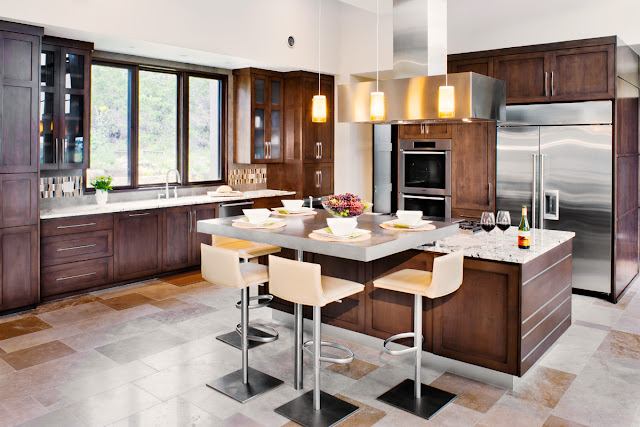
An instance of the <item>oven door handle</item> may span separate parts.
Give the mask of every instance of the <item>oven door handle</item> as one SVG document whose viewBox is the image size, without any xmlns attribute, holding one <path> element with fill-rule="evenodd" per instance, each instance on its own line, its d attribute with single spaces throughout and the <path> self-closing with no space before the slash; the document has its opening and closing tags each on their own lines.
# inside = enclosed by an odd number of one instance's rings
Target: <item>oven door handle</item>
<svg viewBox="0 0 640 427">
<path fill-rule="evenodd" d="M 404 198 L 415 199 L 429 200 L 433 200 L 444 201 L 445 199 L 445 197 L 436 197 L 418 196 L 414 196 L 402 194 L 403 199 Z"/>
<path fill-rule="evenodd" d="M 414 154 L 433 155 L 444 155 L 448 153 L 444 151 L 426 151 L 428 150 L 422 151 L 408 151 L 402 150 L 400 151 L 404 154 Z"/>
</svg>

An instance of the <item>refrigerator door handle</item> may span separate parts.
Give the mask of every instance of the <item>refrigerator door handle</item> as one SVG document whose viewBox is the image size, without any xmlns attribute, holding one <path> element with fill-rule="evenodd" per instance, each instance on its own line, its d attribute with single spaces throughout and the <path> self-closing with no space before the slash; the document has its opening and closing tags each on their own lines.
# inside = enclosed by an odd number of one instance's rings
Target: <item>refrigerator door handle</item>
<svg viewBox="0 0 640 427">
<path fill-rule="evenodd" d="M 541 154 L 539 163 L 540 169 L 539 173 L 540 177 L 539 182 L 539 229 L 544 229 L 544 199 L 545 195 L 544 182 L 544 159 L 546 155 Z"/>
<path fill-rule="evenodd" d="M 533 179 L 532 181 L 533 185 L 532 198 L 532 222 L 531 226 L 535 228 L 537 227 L 536 220 L 536 209 L 537 187 L 538 176 L 537 178 L 538 154 L 533 154 Z"/>
</svg>

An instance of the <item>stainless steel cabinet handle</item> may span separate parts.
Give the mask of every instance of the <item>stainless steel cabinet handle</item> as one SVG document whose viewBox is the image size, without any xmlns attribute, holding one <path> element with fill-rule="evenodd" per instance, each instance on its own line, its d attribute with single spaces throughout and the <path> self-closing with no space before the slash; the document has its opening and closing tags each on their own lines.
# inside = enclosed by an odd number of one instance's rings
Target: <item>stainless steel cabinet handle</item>
<svg viewBox="0 0 640 427">
<path fill-rule="evenodd" d="M 425 129 L 425 134 L 429 134 L 429 125 L 427 124 L 424 125 Z"/>
<path fill-rule="evenodd" d="M 418 196 L 414 196 L 402 194 L 403 199 L 404 198 L 413 199 L 432 200 L 438 200 L 443 201 L 446 199 L 443 197 L 436 197 Z"/>
<path fill-rule="evenodd" d="M 243 201 L 245 202 L 231 203 L 222 203 L 218 206 L 221 208 L 226 207 L 241 206 L 248 205 L 252 205 L 255 203 L 252 201 Z"/>
<path fill-rule="evenodd" d="M 544 170 L 544 161 L 545 155 L 541 153 L 540 158 L 540 177 L 539 200 L 539 227 L 541 230 L 544 229 Z M 552 92 L 553 95 L 553 89 Z"/>
<path fill-rule="evenodd" d="M 88 245 L 83 245 L 74 247 L 62 248 L 57 249 L 57 252 L 60 252 L 69 250 L 73 250 L 77 249 L 94 247 L 97 245 L 95 244 L 90 244 Z"/>
<path fill-rule="evenodd" d="M 552 70 L 551 75 L 551 96 L 554 96 L 554 73 Z"/>
<path fill-rule="evenodd" d="M 193 213 L 193 230 L 194 232 L 197 231 L 197 211 L 194 210 Z"/>
<path fill-rule="evenodd" d="M 322 159 L 323 155 L 323 143 L 321 142 L 319 142 L 320 154 L 320 159 Z"/>
<path fill-rule="evenodd" d="M 487 200 L 489 205 L 491 204 L 492 197 L 491 196 L 491 184 L 489 181 L 488 186 L 488 196 Z"/>
<path fill-rule="evenodd" d="M 78 227 L 82 227 L 96 225 L 95 221 L 91 223 L 79 224 L 73 225 L 61 226 L 57 226 L 57 229 L 62 229 Z"/>
<path fill-rule="evenodd" d="M 537 188 L 537 176 L 538 176 L 537 172 L 538 162 L 537 163 L 538 155 L 533 153 L 533 173 L 532 204 L 532 220 L 531 227 L 535 228 L 537 227 L 536 220 L 536 210 Z"/>
<path fill-rule="evenodd" d="M 423 134 L 424 134 L 424 124 L 420 124 L 420 133 Z"/>
<path fill-rule="evenodd" d="M 192 216 L 193 212 L 191 211 L 189 211 L 189 228 L 188 233 L 191 233 L 192 231 Z"/>
<path fill-rule="evenodd" d="M 144 216 L 151 214 L 148 212 L 144 213 L 132 214 L 129 214 L 129 217 Z"/>
<path fill-rule="evenodd" d="M 322 171 L 319 171 L 319 179 L 320 177 L 319 188 L 323 187 L 322 186 L 323 178 Z"/>
<path fill-rule="evenodd" d="M 60 160 L 59 157 L 59 147 L 58 149 L 59 142 L 59 138 L 55 138 L 54 151 L 54 163 L 58 164 Z"/>
<path fill-rule="evenodd" d="M 447 153 L 443 151 L 426 151 L 428 150 L 422 151 L 415 151 L 399 150 L 404 154 L 412 154 L 431 155 L 444 155 Z"/>
<path fill-rule="evenodd" d="M 90 276 L 96 274 L 96 272 L 90 272 L 92 273 L 87 273 L 78 275 L 68 276 L 64 277 L 56 278 L 56 281 L 59 281 L 71 279 L 81 277 Z"/>
<path fill-rule="evenodd" d="M 545 96 L 548 96 L 548 72 L 545 72 L 544 75 L 544 82 L 545 92 Z"/>
</svg>

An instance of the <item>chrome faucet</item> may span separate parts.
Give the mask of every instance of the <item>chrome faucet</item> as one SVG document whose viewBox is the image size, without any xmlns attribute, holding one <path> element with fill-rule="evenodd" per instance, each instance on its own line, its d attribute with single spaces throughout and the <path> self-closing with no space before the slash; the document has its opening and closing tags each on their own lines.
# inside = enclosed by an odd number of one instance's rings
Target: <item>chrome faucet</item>
<svg viewBox="0 0 640 427">
<path fill-rule="evenodd" d="M 166 177 L 165 198 L 168 199 L 169 197 L 169 179 L 171 172 L 175 172 L 177 178 L 178 184 L 182 185 L 180 172 L 176 169 L 171 169 L 167 172 Z M 178 186 L 174 187 L 174 198 L 177 198 L 177 187 Z"/>
</svg>

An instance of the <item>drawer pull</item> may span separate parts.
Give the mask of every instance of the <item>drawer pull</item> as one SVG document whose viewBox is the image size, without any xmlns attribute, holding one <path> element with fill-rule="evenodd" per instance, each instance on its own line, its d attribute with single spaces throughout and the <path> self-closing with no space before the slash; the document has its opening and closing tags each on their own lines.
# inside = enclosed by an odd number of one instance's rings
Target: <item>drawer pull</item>
<svg viewBox="0 0 640 427">
<path fill-rule="evenodd" d="M 70 250 L 85 248 L 95 247 L 97 245 L 95 244 L 92 244 L 88 245 L 83 245 L 74 247 L 62 248 L 57 249 L 57 252 L 65 251 Z"/>
<path fill-rule="evenodd" d="M 71 279 L 81 277 L 90 276 L 96 274 L 96 272 L 90 272 L 92 273 L 88 273 L 77 275 L 69 276 L 57 278 L 56 281 L 59 281 Z"/>
<path fill-rule="evenodd" d="M 144 213 L 132 214 L 129 214 L 129 217 L 144 216 L 151 214 L 148 212 Z"/>
<path fill-rule="evenodd" d="M 96 225 L 95 221 L 91 223 L 81 224 L 62 226 L 57 226 L 57 229 L 62 229 L 80 227 Z"/>
</svg>

